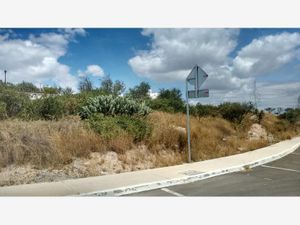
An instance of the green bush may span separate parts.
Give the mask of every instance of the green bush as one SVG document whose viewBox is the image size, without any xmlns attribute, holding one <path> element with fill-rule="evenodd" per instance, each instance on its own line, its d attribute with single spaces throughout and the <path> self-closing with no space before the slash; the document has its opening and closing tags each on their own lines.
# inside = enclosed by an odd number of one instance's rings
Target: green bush
<svg viewBox="0 0 300 225">
<path fill-rule="evenodd" d="M 6 103 L 2 102 L 0 102 L 0 120 L 6 119 L 7 117 L 6 107 Z"/>
<path fill-rule="evenodd" d="M 56 120 L 62 117 L 63 115 L 63 102 L 57 97 L 48 97 L 37 100 L 36 100 L 39 104 L 36 105 L 36 107 L 38 107 L 37 111 L 40 117 L 47 120 L 51 120 L 56 119 Z"/>
<path fill-rule="evenodd" d="M 111 95 L 107 96 L 100 96 L 89 98 L 85 106 L 81 107 L 79 114 L 83 120 L 84 119 L 91 117 L 93 114 L 97 113 L 101 113 L 106 116 L 124 115 L 131 116 L 137 115 L 138 116 L 145 116 L 149 114 L 151 110 L 148 106 L 147 107 L 143 101 L 143 103 L 139 103 L 133 100 L 127 99 L 129 98 L 119 97 L 114 97 Z"/>
<path fill-rule="evenodd" d="M 173 108 L 175 107 L 173 107 L 168 99 L 154 99 L 149 101 L 148 100 L 147 104 L 151 109 L 165 112 L 175 112 L 178 110 Z"/>
<path fill-rule="evenodd" d="M 294 109 L 289 108 L 289 109 L 286 110 L 286 112 L 280 115 L 279 114 L 279 118 L 288 120 L 290 122 L 295 124 L 300 123 L 300 108 Z"/>
<path fill-rule="evenodd" d="M 228 102 L 221 104 L 218 106 L 218 110 L 220 114 L 225 119 L 234 122 L 241 122 L 245 114 L 250 113 L 256 113 L 256 115 L 258 111 L 255 108 L 252 103 L 233 103 Z"/>
<path fill-rule="evenodd" d="M 64 115 L 75 115 L 79 112 L 80 106 L 80 100 L 77 98 L 71 95 L 69 96 L 63 96 L 61 99 L 63 103 L 63 109 Z"/>
<path fill-rule="evenodd" d="M 175 88 L 171 89 L 161 89 L 157 98 L 149 101 L 148 100 L 148 104 L 152 109 L 162 111 L 174 113 L 175 112 L 184 112 L 185 110 L 185 105 L 181 97 L 181 91 L 178 89 Z"/>
<path fill-rule="evenodd" d="M 23 81 L 23 82 L 16 85 L 15 86 L 18 91 L 23 92 L 31 92 L 36 93 L 41 91 L 33 84 L 28 82 Z"/>
<path fill-rule="evenodd" d="M 147 136 L 151 133 L 151 128 L 149 124 L 144 120 L 137 118 L 126 116 L 120 116 L 116 117 L 116 122 L 120 128 L 121 128 L 130 134 L 134 139 L 134 141 L 141 141 Z"/>
<path fill-rule="evenodd" d="M 110 139 L 111 139 L 118 136 L 119 135 L 123 132 L 125 132 L 132 136 L 135 142 L 142 141 L 146 136 L 150 134 L 151 130 L 151 128 L 149 124 L 145 121 L 141 119 L 127 116 L 105 116 L 102 114 L 96 113 L 91 116 L 87 121 L 92 129 L 96 132 L 100 134 L 104 137 Z"/>
<path fill-rule="evenodd" d="M 118 136 L 122 131 L 122 129 L 117 125 L 116 120 L 114 117 L 106 117 L 102 114 L 94 113 L 87 121 L 88 123 L 93 130 L 98 133 L 105 138 L 111 139 Z"/>
<path fill-rule="evenodd" d="M 191 115 L 197 116 L 198 117 L 211 116 L 215 117 L 219 115 L 218 107 L 217 106 L 209 105 L 202 105 L 198 103 L 198 104 L 194 106 L 190 106 L 190 111 Z"/>
<path fill-rule="evenodd" d="M 6 112 L 8 117 L 16 117 L 21 114 L 25 109 L 28 104 L 30 104 L 30 100 L 28 95 L 26 94 L 20 93 L 12 89 L 4 88 L 2 88 L 0 94 L 0 101 L 6 104 Z"/>
</svg>

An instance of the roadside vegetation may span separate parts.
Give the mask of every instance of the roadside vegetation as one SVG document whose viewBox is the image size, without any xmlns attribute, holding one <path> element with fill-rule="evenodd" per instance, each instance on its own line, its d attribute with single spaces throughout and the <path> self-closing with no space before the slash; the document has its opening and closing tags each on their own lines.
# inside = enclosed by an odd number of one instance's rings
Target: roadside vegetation
<svg viewBox="0 0 300 225">
<path fill-rule="evenodd" d="M 37 181 L 33 176 L 29 179 L 23 174 L 16 178 L 11 176 L 15 168 L 30 167 L 30 171 L 47 171 L 47 173 L 58 173 L 66 177 L 82 177 L 172 165 L 185 163 L 187 159 L 186 126 L 185 104 L 179 89 L 161 89 L 157 98 L 151 99 L 149 94 L 150 84 L 143 82 L 125 92 L 125 84 L 121 81 L 113 81 L 109 78 L 104 79 L 99 89 L 92 86 L 92 82 L 86 78 L 80 84 L 79 93 L 75 93 L 69 88 L 63 88 L 49 87 L 39 88 L 30 83 L 23 82 L 19 84 L 0 84 L 0 185 L 5 185 L 56 180 L 55 176 L 49 180 L 46 176 Z M 300 134 L 300 109 L 288 109 L 277 115 L 268 110 L 263 111 L 256 109 L 252 103 L 231 103 L 227 102 L 217 106 L 199 104 L 190 106 L 191 118 L 191 131 L 192 161 L 198 161 L 240 153 L 259 148 L 285 139 L 289 139 Z M 39 97 L 33 97 L 34 93 Z"/>
</svg>

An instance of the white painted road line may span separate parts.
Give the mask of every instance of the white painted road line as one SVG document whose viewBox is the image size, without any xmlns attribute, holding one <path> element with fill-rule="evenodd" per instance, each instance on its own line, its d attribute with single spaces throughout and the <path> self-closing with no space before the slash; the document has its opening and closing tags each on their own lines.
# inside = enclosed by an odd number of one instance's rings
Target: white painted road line
<svg viewBox="0 0 300 225">
<path fill-rule="evenodd" d="M 261 167 L 269 168 L 281 170 L 288 171 L 296 172 L 300 173 L 300 171 L 286 168 L 278 167 L 269 166 L 265 165 L 261 165 Z"/>
<path fill-rule="evenodd" d="M 161 190 L 166 192 L 175 196 L 181 197 L 185 196 L 177 192 L 171 190 L 167 188 L 161 188 Z"/>
</svg>

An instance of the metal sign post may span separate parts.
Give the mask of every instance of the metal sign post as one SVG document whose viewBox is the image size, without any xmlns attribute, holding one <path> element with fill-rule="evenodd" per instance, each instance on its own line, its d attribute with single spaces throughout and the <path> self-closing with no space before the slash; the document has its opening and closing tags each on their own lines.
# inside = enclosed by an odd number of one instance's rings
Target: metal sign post
<svg viewBox="0 0 300 225">
<path fill-rule="evenodd" d="M 190 125 L 189 106 L 189 98 L 209 97 L 209 90 L 207 89 L 199 90 L 200 86 L 204 83 L 208 76 L 205 71 L 203 71 L 197 64 L 192 70 L 186 79 L 186 101 L 187 119 L 187 123 L 188 153 L 188 161 L 190 164 L 191 160 L 191 152 L 190 133 Z M 188 84 L 194 85 L 194 89 L 193 90 L 189 90 Z"/>
<path fill-rule="evenodd" d="M 190 138 L 190 125 L 189 110 L 189 103 L 188 98 L 189 100 L 188 93 L 188 82 L 186 79 L 186 101 L 187 117 L 187 127 L 188 143 L 188 161 L 190 164 L 191 160 L 191 153 Z"/>
</svg>

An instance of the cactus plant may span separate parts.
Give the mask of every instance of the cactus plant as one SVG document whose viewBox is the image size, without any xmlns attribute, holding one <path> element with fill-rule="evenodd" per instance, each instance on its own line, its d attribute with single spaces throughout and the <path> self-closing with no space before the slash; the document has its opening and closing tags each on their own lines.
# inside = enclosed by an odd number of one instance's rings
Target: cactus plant
<svg viewBox="0 0 300 225">
<path fill-rule="evenodd" d="M 138 116 L 144 116 L 148 115 L 151 111 L 151 109 L 143 102 L 144 103 L 139 103 L 133 100 L 124 97 L 120 97 L 120 96 L 115 97 L 111 95 L 107 96 L 104 96 L 100 95 L 102 96 L 93 97 L 88 99 L 86 105 L 83 106 L 80 111 L 79 114 L 82 119 L 85 119 L 90 117 L 95 113 L 101 113 L 106 116 L 110 115 L 111 116 L 117 115 Z"/>
</svg>

